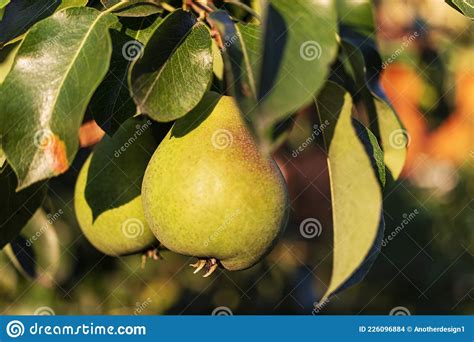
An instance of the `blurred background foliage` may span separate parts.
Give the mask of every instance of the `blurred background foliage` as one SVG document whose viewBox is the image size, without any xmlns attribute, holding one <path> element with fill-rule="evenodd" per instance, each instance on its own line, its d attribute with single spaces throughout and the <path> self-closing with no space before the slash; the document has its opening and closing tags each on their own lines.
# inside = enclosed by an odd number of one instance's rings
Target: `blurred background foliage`
<svg viewBox="0 0 474 342">
<path fill-rule="evenodd" d="M 381 253 L 365 280 L 320 305 L 317 314 L 388 314 L 393 307 L 403 306 L 413 314 L 474 314 L 473 242 L 474 238 L 474 74 L 473 22 L 440 1 L 376 1 L 376 19 L 378 42 L 385 66 L 382 81 L 385 90 L 408 132 L 410 140 L 408 160 L 400 182 L 388 184 L 384 192 L 385 240 Z M 292 132 L 287 142 L 277 153 L 275 157 L 288 183 L 292 206 L 291 219 L 284 237 L 272 253 L 262 262 L 249 270 L 233 273 L 220 270 L 207 280 L 194 274 L 188 265 L 196 260 L 162 251 L 162 260 L 148 260 L 143 269 L 141 256 L 111 258 L 100 254 L 82 236 L 75 220 L 72 204 L 74 184 L 78 171 L 91 150 L 82 148 L 73 166 L 65 175 L 51 181 L 49 201 L 44 205 L 45 212 L 38 212 L 23 233 L 25 239 L 38 236 L 31 249 L 43 247 L 40 260 L 46 260 L 46 269 L 39 263 L 25 274 L 19 274 L 4 254 L 0 254 L 0 311 L 4 314 L 31 314 L 42 307 L 49 307 L 57 314 L 210 314 L 214 308 L 221 306 L 229 307 L 236 314 L 315 314 L 314 305 L 321 296 L 330 276 L 331 226 L 328 178 L 325 157 L 317 143 L 321 136 L 310 131 L 316 119 L 313 110 L 308 108 L 295 117 Z M 309 217 L 316 217 L 322 224 L 322 234 L 311 239 L 302 238 L 299 228 L 301 221 Z M 295 152 L 311 135 L 317 138 L 295 156 Z"/>
</svg>

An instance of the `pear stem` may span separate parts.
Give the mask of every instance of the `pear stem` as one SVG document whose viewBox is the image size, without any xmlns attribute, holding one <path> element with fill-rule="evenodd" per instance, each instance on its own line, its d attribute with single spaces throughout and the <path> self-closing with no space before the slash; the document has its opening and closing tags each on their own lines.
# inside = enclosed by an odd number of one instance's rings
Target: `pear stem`
<svg viewBox="0 0 474 342">
<path fill-rule="evenodd" d="M 153 248 L 148 250 L 143 253 L 142 258 L 141 268 L 144 269 L 146 265 L 148 258 L 152 259 L 155 261 L 162 260 L 163 258 L 159 252 L 158 248 Z"/>
<path fill-rule="evenodd" d="M 197 269 L 192 273 L 196 274 L 197 273 L 205 267 L 206 267 L 206 273 L 202 276 L 206 278 L 211 275 L 218 267 L 219 263 L 217 259 L 215 258 L 211 258 L 207 259 L 198 259 L 197 263 L 191 264 L 189 265 Z"/>
</svg>

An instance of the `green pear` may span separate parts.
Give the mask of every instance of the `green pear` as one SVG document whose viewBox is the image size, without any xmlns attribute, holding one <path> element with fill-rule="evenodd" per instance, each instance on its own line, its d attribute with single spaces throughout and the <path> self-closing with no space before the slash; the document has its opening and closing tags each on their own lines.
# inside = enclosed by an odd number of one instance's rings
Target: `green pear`
<svg viewBox="0 0 474 342">
<path fill-rule="evenodd" d="M 259 261 L 270 251 L 285 227 L 288 214 L 288 203 L 286 185 L 280 171 L 272 159 L 261 154 L 253 138 L 247 129 L 233 98 L 210 92 L 194 110 L 178 120 L 154 153 L 145 172 L 142 188 L 142 198 L 147 221 L 154 234 L 166 248 L 181 254 L 198 257 L 197 271 L 207 266 L 206 276 L 213 272 L 219 263 L 228 270 L 241 270 L 251 267 Z"/>
<path fill-rule="evenodd" d="M 152 122 L 144 117 L 128 119 L 112 137 L 106 136 L 97 146 L 80 171 L 77 181 L 74 200 L 76 215 L 80 226 L 85 236 L 93 246 L 103 253 L 112 256 L 119 256 L 148 251 L 159 244 L 146 223 L 141 198 L 141 185 L 144 172 L 152 153 L 156 149 L 158 142 L 152 133 Z"/>
</svg>

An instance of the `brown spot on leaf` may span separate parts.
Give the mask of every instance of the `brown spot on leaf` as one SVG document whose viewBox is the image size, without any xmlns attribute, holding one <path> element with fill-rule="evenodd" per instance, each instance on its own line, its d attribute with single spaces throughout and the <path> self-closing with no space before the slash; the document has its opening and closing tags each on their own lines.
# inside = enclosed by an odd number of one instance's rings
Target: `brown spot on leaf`
<svg viewBox="0 0 474 342">
<path fill-rule="evenodd" d="M 85 123 L 80 127 L 79 132 L 79 139 L 81 147 L 86 147 L 91 146 L 97 144 L 101 140 L 105 133 L 97 124 L 94 120 L 92 120 Z"/>
<path fill-rule="evenodd" d="M 45 153 L 50 156 L 52 161 L 52 166 L 51 164 L 52 169 L 55 174 L 60 174 L 66 171 L 69 168 L 67 156 L 66 147 L 65 143 L 55 134 L 51 142 L 47 147 Z"/>
</svg>

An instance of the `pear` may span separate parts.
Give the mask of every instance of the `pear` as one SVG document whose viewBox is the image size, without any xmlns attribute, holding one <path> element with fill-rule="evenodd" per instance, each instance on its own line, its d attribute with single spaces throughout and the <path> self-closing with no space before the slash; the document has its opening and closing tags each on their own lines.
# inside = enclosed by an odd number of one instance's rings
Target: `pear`
<svg viewBox="0 0 474 342">
<path fill-rule="evenodd" d="M 247 129 L 233 98 L 210 92 L 193 111 L 178 120 L 154 153 L 146 169 L 142 187 L 142 198 L 147 222 L 155 235 L 165 247 L 180 254 L 198 257 L 199 261 L 193 265 L 197 271 L 207 266 L 206 276 L 213 272 L 219 263 L 228 270 L 240 270 L 248 268 L 260 261 L 271 249 L 286 226 L 288 214 L 288 200 L 285 181 L 272 158 L 261 155 L 253 138 Z"/>
<path fill-rule="evenodd" d="M 112 256 L 119 256 L 154 250 L 153 247 L 158 246 L 158 242 L 146 223 L 141 198 L 141 184 L 144 172 L 152 153 L 156 148 L 158 143 L 153 134 L 150 120 L 143 118 L 131 118 L 120 127 L 113 137 L 106 136 L 97 146 L 80 171 L 76 185 L 74 201 L 76 214 L 80 226 L 85 236 L 93 246 L 103 253 Z M 158 255 L 149 254 L 156 259 Z"/>
</svg>

